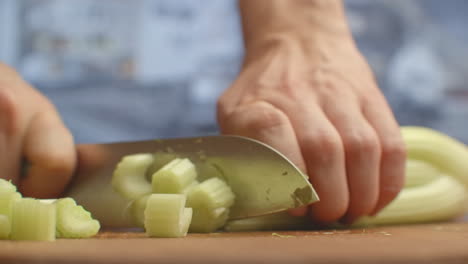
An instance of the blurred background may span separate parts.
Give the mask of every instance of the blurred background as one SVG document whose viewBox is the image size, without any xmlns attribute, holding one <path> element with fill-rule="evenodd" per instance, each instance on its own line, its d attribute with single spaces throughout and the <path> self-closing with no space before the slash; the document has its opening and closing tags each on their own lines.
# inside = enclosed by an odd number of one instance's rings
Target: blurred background
<svg viewBox="0 0 468 264">
<path fill-rule="evenodd" d="M 67 0 L 0 0 L 0 60 L 16 68 L 24 78 L 43 92 L 54 102 L 78 143 L 146 139 L 161 137 L 192 136 L 218 133 L 215 118 L 216 98 L 228 87 L 239 71 L 243 50 L 236 0 Z M 468 0 L 346 0 L 346 7 L 349 20 L 360 49 L 368 59 L 377 77 L 380 86 L 390 103 L 401 125 L 422 125 L 437 129 L 468 143 L 468 35 L 465 30 L 468 25 Z"/>
</svg>

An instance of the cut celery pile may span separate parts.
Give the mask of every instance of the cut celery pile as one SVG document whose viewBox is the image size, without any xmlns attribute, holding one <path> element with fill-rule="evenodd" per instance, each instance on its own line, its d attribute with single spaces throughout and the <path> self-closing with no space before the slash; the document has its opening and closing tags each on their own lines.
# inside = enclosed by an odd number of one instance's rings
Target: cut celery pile
<svg viewBox="0 0 468 264">
<path fill-rule="evenodd" d="M 153 155 L 148 153 L 143 153 L 141 154 L 137 154 L 125 156 L 118 164 L 113 174 L 112 183 L 113 188 L 124 197 L 130 199 L 136 199 L 152 192 L 152 187 L 150 183 L 146 178 L 146 173 L 147 171 L 153 163 L 154 159 Z"/>
<path fill-rule="evenodd" d="M 183 193 L 184 189 L 185 189 L 193 183 L 197 176 L 195 165 L 188 159 L 180 159 L 178 158 L 173 160 L 154 173 L 152 176 L 152 185 L 153 193 Z"/>
<path fill-rule="evenodd" d="M 47 204 L 31 198 L 24 198 L 15 202 L 13 208 L 13 212 L 11 220 L 11 232 L 10 237 L 14 240 L 26 240 L 49 241 L 55 240 L 56 228 L 56 208 L 54 204 Z"/>
<path fill-rule="evenodd" d="M 58 199 L 46 199 L 42 200 L 29 198 L 22 198 L 20 193 L 16 192 L 16 187 L 9 182 L 0 179 L 0 239 L 52 241 L 57 237 L 72 238 L 81 238 L 93 236 L 99 231 L 99 222 L 92 219 L 90 213 L 85 210 L 80 206 L 77 206 L 74 200 L 70 198 Z"/>
<path fill-rule="evenodd" d="M 185 236 L 191 221 L 192 213 L 192 208 L 185 208 L 186 200 L 186 196 L 183 194 L 152 194 L 147 200 L 146 208 L 144 213 L 145 215 L 144 224 L 147 234 L 152 237 L 170 237 L 172 238 Z"/>
</svg>

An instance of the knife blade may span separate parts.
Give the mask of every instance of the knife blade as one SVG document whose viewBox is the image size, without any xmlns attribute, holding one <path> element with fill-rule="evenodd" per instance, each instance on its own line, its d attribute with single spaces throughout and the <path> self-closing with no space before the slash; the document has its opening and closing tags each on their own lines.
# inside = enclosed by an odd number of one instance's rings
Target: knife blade
<svg viewBox="0 0 468 264">
<path fill-rule="evenodd" d="M 245 137 L 220 135 L 203 137 L 162 139 L 145 141 L 78 145 L 79 166 L 78 171 L 66 195 L 75 198 L 77 202 L 92 212 L 93 216 L 100 220 L 103 226 L 114 227 L 131 227 L 128 211 L 130 202 L 122 198 L 112 190 L 111 181 L 113 170 L 123 156 L 138 153 L 152 153 L 163 155 L 170 154 L 179 157 L 188 158 L 195 163 L 200 178 L 219 177 L 225 180 L 229 184 L 236 196 L 236 200 L 230 212 L 230 219 L 237 219 L 263 215 L 303 206 L 318 201 L 318 196 L 306 177 L 295 165 L 279 152 L 271 147 L 259 141 Z M 102 193 L 103 199 L 88 199 L 96 195 L 88 195 L 90 191 Z M 107 208 L 104 213 L 102 208 Z"/>
</svg>

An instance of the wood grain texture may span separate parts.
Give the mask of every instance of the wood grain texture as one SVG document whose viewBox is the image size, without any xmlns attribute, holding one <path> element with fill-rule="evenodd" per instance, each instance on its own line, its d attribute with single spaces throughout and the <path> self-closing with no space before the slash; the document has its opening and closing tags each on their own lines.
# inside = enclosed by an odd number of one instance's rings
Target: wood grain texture
<svg viewBox="0 0 468 264">
<path fill-rule="evenodd" d="M 224 233 L 206 234 L 190 234 L 187 238 L 173 239 L 165 239 L 147 238 L 144 233 L 103 232 L 95 238 L 78 240 L 60 239 L 54 242 L 0 241 L 0 263 L 63 263 L 67 264 L 84 263 L 100 264 L 105 263 L 199 263 L 347 263 L 468 263 L 468 222 L 452 223 L 345 230 L 275 232 Z"/>
</svg>

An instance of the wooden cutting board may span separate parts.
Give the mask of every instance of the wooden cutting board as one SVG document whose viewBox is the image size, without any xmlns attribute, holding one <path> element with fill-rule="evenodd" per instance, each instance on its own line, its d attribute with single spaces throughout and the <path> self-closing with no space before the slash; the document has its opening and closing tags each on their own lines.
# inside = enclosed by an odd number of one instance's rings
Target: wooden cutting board
<svg viewBox="0 0 468 264">
<path fill-rule="evenodd" d="M 185 262 L 198 263 L 297 263 L 301 262 L 316 263 L 468 263 L 468 222 L 452 223 L 346 230 L 274 232 L 191 234 L 187 238 L 173 239 L 162 239 L 148 238 L 142 233 L 103 232 L 95 238 L 74 240 L 62 239 L 52 242 L 0 241 L 0 263 L 94 263 L 181 263 Z"/>
</svg>

